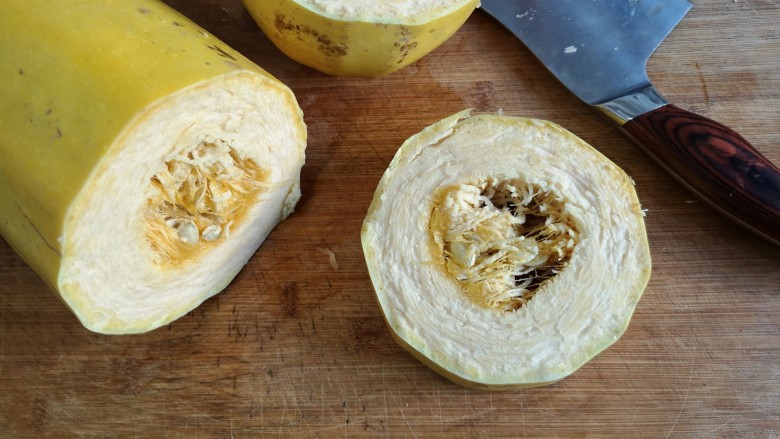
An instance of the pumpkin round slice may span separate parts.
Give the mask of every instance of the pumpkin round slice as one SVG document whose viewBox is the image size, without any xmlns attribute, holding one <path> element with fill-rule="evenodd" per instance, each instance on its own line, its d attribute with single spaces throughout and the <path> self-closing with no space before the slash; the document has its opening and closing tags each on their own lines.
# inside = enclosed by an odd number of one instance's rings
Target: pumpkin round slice
<svg viewBox="0 0 780 439">
<path fill-rule="evenodd" d="M 0 88 L 0 233 L 60 296 L 87 328 L 100 333 L 133 333 L 149 331 L 182 316 L 227 286 L 278 222 L 290 214 L 300 196 L 299 181 L 306 143 L 306 130 L 298 103 L 286 86 L 192 22 L 157 0 L 62 0 L 57 2 L 8 0 L 0 17 L 0 71 L 5 72 Z"/>
<path fill-rule="evenodd" d="M 579 138 L 554 123 L 539 120 L 493 115 L 472 115 L 467 110 L 432 125 L 403 143 L 380 181 L 362 228 L 362 242 L 367 264 L 381 310 L 397 342 L 425 363 L 452 381 L 471 387 L 506 388 L 545 385 L 566 377 L 622 336 L 649 278 L 651 263 L 642 210 L 630 178 L 617 166 Z"/>
<path fill-rule="evenodd" d="M 430 52 L 452 36 L 462 25 L 479 4 L 477 0 L 243 0 L 246 7 L 259 26 L 272 42 L 289 57 L 303 64 L 330 75 L 376 77 L 385 75 L 411 64 Z"/>
</svg>

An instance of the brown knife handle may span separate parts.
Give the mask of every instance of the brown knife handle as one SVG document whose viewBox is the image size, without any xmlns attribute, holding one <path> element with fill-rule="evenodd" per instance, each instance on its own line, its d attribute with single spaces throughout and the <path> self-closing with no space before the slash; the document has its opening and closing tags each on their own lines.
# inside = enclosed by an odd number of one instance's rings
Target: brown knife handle
<svg viewBox="0 0 780 439">
<path fill-rule="evenodd" d="M 623 130 L 651 156 L 703 199 L 722 212 L 775 245 L 780 247 L 780 170 L 736 132 L 717 122 L 668 104 L 629 120 L 622 126 Z"/>
</svg>

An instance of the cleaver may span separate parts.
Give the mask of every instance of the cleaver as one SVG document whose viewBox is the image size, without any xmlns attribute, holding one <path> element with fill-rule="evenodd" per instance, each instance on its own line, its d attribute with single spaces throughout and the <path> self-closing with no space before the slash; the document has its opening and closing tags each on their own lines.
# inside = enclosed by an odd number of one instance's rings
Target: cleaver
<svg viewBox="0 0 780 439">
<path fill-rule="evenodd" d="M 702 199 L 732 219 L 775 245 L 780 247 L 780 170 L 733 130 L 717 122 L 669 104 L 648 80 L 646 64 L 652 53 L 693 5 L 687 0 L 481 0 L 482 8 L 522 41 L 559 81 L 584 102 L 606 117 L 672 175 Z"/>
</svg>

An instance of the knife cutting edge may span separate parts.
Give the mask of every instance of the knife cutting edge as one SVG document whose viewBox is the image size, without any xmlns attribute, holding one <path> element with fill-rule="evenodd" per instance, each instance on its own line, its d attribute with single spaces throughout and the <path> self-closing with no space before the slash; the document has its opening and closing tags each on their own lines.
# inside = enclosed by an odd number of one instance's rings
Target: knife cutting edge
<svg viewBox="0 0 780 439">
<path fill-rule="evenodd" d="M 524 43 L 545 66 L 576 96 L 606 117 L 672 175 L 702 199 L 735 221 L 776 246 L 780 246 L 780 170 L 735 131 L 717 122 L 669 104 L 649 81 L 645 67 L 651 54 L 681 20 L 693 5 L 687 0 L 482 0 L 482 9 L 497 20 Z"/>
</svg>

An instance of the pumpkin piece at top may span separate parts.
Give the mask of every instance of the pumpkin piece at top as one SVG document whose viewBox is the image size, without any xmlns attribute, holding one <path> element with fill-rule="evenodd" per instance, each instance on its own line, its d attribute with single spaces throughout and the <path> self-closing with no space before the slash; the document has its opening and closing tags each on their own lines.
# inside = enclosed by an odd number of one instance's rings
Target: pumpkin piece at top
<svg viewBox="0 0 780 439">
<path fill-rule="evenodd" d="M 432 51 L 452 36 L 462 25 L 479 4 L 479 0 L 379 0 L 370 2 L 359 0 L 243 0 L 246 7 L 261 29 L 280 50 L 292 59 L 329 75 L 344 76 L 378 77 L 386 75 L 413 63 Z"/>
</svg>

